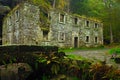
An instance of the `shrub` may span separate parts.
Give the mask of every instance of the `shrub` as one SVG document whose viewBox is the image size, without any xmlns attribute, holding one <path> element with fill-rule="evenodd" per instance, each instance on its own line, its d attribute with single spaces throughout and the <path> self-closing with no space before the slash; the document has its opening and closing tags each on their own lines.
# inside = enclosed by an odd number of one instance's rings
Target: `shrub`
<svg viewBox="0 0 120 80">
<path fill-rule="evenodd" d="M 92 75 L 92 79 L 90 80 L 99 80 L 97 79 L 102 80 L 119 80 L 120 78 L 120 71 L 113 67 L 114 66 L 109 66 L 105 64 L 97 63 L 92 65 L 91 64 L 90 72 Z"/>
<path fill-rule="evenodd" d="M 110 50 L 109 53 L 112 54 L 111 59 L 115 59 L 114 60 L 118 65 L 120 62 L 120 55 L 119 57 L 120 53 L 120 48 L 114 48 Z"/>
<path fill-rule="evenodd" d="M 19 62 L 27 63 L 32 67 L 33 71 L 26 80 L 52 80 L 53 77 L 54 79 L 55 80 L 56 80 L 60 78 L 62 80 L 99 80 L 119 80 L 120 78 L 120 70 L 118 70 L 111 66 L 105 65 L 107 64 L 100 63 L 92 64 L 92 61 L 88 60 L 85 59 L 79 56 L 73 55 L 65 55 L 64 51 L 59 53 L 47 52 L 51 54 L 44 54 L 44 50 L 42 53 L 40 50 L 39 54 L 37 51 L 37 54 L 33 52 L 29 52 L 29 50 L 28 52 L 24 52 L 18 54 L 14 53 L 9 54 L 9 52 L 2 54 L 0 54 L 0 56 L 3 56 L 0 59 L 1 62 L 5 65 L 9 63 L 16 62 L 18 61 Z M 24 51 L 26 50 L 26 51 L 29 49 L 25 49 Z M 60 75 L 65 75 L 63 76 L 58 76 Z M 12 48 L 15 49 L 15 47 Z M 36 50 L 34 49 L 33 49 L 34 51 Z M 69 79 L 66 78 L 70 77 L 69 78 Z M 25 45 L 24 47 L 26 47 Z M 36 48 L 38 48 L 37 46 Z M 22 47 L 21 49 L 23 49 Z"/>
<path fill-rule="evenodd" d="M 120 48 L 114 48 L 110 50 L 109 53 L 112 54 L 120 54 Z"/>
</svg>

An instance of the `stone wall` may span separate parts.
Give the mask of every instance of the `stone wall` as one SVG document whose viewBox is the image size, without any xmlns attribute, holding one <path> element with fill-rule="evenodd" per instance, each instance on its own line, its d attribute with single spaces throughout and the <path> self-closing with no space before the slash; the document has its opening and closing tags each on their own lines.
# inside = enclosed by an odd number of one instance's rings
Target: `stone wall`
<svg viewBox="0 0 120 80">
<path fill-rule="evenodd" d="M 92 20 L 88 18 L 83 18 L 79 16 L 75 16 L 64 12 L 53 10 L 55 11 L 51 11 L 50 13 L 51 19 L 51 41 L 53 41 L 52 43 L 57 45 L 61 47 L 74 47 L 89 46 L 87 47 L 92 46 L 98 46 L 103 44 L 103 27 L 102 23 L 99 22 L 95 20 Z M 64 15 L 65 18 L 64 18 L 63 22 L 60 22 L 60 16 L 61 14 Z M 59 40 L 60 34 L 60 32 L 64 34 L 63 38 L 65 39 L 63 40 Z M 87 43 L 86 38 L 88 35 L 89 39 L 87 40 L 89 40 Z M 87 23 L 88 20 L 88 25 Z"/>
<path fill-rule="evenodd" d="M 40 15 L 39 7 L 31 4 L 25 3 L 23 4 L 21 4 L 17 6 L 14 10 L 10 12 L 4 20 L 3 31 L 3 45 L 19 44 L 30 45 L 34 45 L 39 44 L 39 43 L 41 39 L 41 34 L 42 34 L 39 24 L 40 26 L 39 17 L 40 16 L 39 13 Z"/>
<path fill-rule="evenodd" d="M 54 45 L 52 46 L 66 47 L 70 47 L 93 46 L 98 46 L 103 44 L 103 27 L 102 23 L 98 21 L 93 19 L 80 16 L 67 13 L 62 11 L 56 10 L 50 10 L 48 13 L 48 19 L 50 20 L 49 31 L 47 32 L 42 30 L 40 26 L 41 26 L 40 17 L 40 9 L 39 7 L 29 3 L 24 3 L 15 7 L 7 16 L 4 20 L 3 31 L 3 45 L 19 44 L 30 45 L 36 45 L 49 46 Z"/>
</svg>

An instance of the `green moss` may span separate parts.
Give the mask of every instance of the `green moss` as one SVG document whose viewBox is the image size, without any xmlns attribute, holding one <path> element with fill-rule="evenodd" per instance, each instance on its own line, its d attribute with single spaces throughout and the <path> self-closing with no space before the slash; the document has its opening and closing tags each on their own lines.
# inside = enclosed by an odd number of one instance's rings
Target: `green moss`
<svg viewBox="0 0 120 80">
<path fill-rule="evenodd" d="M 88 17 L 84 15 L 72 14 L 74 17 L 82 18 L 88 20 L 97 22 L 101 23 L 102 22 L 98 19 L 92 17 Z"/>
</svg>

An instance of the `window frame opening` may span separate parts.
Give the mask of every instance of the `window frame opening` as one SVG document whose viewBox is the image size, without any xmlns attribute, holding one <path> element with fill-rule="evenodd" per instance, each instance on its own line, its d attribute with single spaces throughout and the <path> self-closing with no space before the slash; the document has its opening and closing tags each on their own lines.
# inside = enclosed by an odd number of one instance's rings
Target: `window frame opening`
<svg viewBox="0 0 120 80">
<path fill-rule="evenodd" d="M 74 24 L 77 25 L 78 23 L 78 18 L 74 18 Z"/>
<path fill-rule="evenodd" d="M 98 23 L 95 23 L 94 26 L 94 28 L 98 28 Z"/>
<path fill-rule="evenodd" d="M 86 22 L 86 26 L 89 27 L 90 25 L 90 21 L 87 20 Z"/>
<path fill-rule="evenodd" d="M 94 39 L 94 42 L 97 43 L 98 43 L 98 39 L 97 35 Z"/>
<path fill-rule="evenodd" d="M 17 9 L 15 12 L 16 21 L 20 20 L 19 19 L 19 11 Z"/>
<path fill-rule="evenodd" d="M 43 38 L 46 42 L 48 39 L 48 35 L 49 31 L 47 31 L 43 30 Z"/>
<path fill-rule="evenodd" d="M 58 40 L 61 41 L 65 41 L 65 33 L 63 32 L 59 32 Z"/>
<path fill-rule="evenodd" d="M 59 22 L 61 23 L 65 23 L 65 14 L 60 13 L 59 16 Z"/>
<path fill-rule="evenodd" d="M 88 36 L 86 36 L 85 41 L 87 43 L 91 42 L 90 41 L 90 37 Z"/>
</svg>

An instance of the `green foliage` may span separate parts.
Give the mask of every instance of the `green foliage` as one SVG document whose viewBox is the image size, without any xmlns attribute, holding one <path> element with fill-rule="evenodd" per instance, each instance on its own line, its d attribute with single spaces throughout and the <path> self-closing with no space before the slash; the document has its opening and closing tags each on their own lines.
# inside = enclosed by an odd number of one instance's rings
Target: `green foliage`
<svg viewBox="0 0 120 80">
<path fill-rule="evenodd" d="M 95 50 L 104 49 L 106 48 L 102 45 L 95 47 L 87 47 L 83 46 L 85 47 L 73 48 L 59 48 L 58 51 L 61 52 L 62 51 L 68 53 L 66 52 L 71 52 L 72 54 L 73 51 L 80 50 Z"/>
<path fill-rule="evenodd" d="M 53 7 L 53 8 L 66 11 L 68 8 L 69 4 L 69 0 L 48 0 L 51 4 Z"/>
<path fill-rule="evenodd" d="M 59 51 L 60 53 L 60 51 L 67 52 L 72 52 L 76 50 L 76 48 L 60 48 Z"/>
<path fill-rule="evenodd" d="M 67 0 L 58 0 L 58 3 L 57 8 L 63 10 L 65 9 L 66 5 L 68 5 L 68 4 Z"/>
<path fill-rule="evenodd" d="M 23 52 L 19 54 L 14 53 L 10 53 L 0 54 L 2 57 L 0 61 L 5 65 L 7 65 L 9 63 L 14 63 L 18 62 L 27 63 L 32 67 L 33 71 L 30 75 L 28 80 L 30 79 L 33 80 L 38 80 L 36 79 L 45 80 L 55 80 L 59 79 L 70 80 L 81 80 L 79 79 L 86 80 L 98 80 L 96 79 L 103 80 L 109 80 L 111 79 L 116 80 L 120 78 L 120 71 L 115 68 L 111 66 L 109 66 L 105 64 L 100 63 L 92 64 L 92 61 L 88 60 L 76 55 L 64 55 L 64 52 L 54 53 L 56 52 L 50 52 L 49 54 L 39 51 L 41 52 Z M 32 76 L 36 75 L 35 76 L 35 77 Z"/>
<path fill-rule="evenodd" d="M 40 15 L 40 19 L 41 25 L 40 25 L 42 30 L 47 31 L 49 31 L 49 28 L 50 22 L 47 15 L 49 14 L 45 12 L 42 12 L 41 10 Z"/>
<path fill-rule="evenodd" d="M 110 49 L 109 53 L 112 54 L 120 54 L 120 48 L 114 48 Z"/>
<path fill-rule="evenodd" d="M 41 6 L 39 7 L 46 12 L 51 8 L 51 6 L 48 0 L 27 0 L 33 3 L 39 5 L 37 6 Z"/>
<path fill-rule="evenodd" d="M 42 78 L 42 80 L 48 80 L 47 76 L 43 75 Z"/>
<path fill-rule="evenodd" d="M 92 64 L 93 63 L 89 61 L 75 55 L 69 55 L 61 57 L 59 57 L 54 54 L 48 56 L 44 55 L 39 56 L 45 59 L 43 59 L 42 60 L 46 59 L 44 60 L 47 60 L 47 63 L 49 60 L 49 64 L 47 64 L 46 61 L 44 62 L 45 61 L 41 62 L 40 60 L 40 63 L 46 63 L 43 67 L 44 69 L 44 66 L 46 69 L 44 70 L 50 69 L 51 72 L 49 73 L 52 74 L 48 76 L 52 76 L 50 77 L 54 79 L 52 80 L 60 79 L 64 79 L 66 80 L 68 75 L 69 76 L 71 77 L 68 79 L 75 80 L 80 80 L 78 79 L 87 80 L 97 80 L 99 78 L 100 80 L 109 79 L 107 80 L 113 79 L 117 79 L 115 80 L 119 79 L 120 72 L 118 71 L 120 70 L 118 70 L 113 67 L 109 66 L 105 64 L 100 63 Z M 60 76 L 57 75 L 62 74 L 64 75 L 64 77 Z M 46 65 L 48 68 L 45 67 Z M 40 66 L 39 64 L 39 66 L 38 69 Z M 40 65 L 42 66 L 42 64 Z M 116 73 L 117 71 L 117 75 Z"/>
<path fill-rule="evenodd" d="M 62 10 L 66 10 L 67 7 L 67 11 L 69 10 L 73 13 L 81 15 L 86 15 L 88 17 L 94 17 L 98 19 L 102 20 L 102 21 L 104 25 L 104 40 L 106 44 L 109 44 L 110 42 L 110 24 L 112 28 L 113 38 L 115 43 L 119 43 L 120 41 L 119 36 L 120 38 L 120 31 L 119 31 L 120 29 L 119 24 L 120 26 L 119 20 L 120 14 L 119 16 L 120 10 L 120 1 L 118 0 L 24 0 L 25 1 L 29 1 L 35 4 L 40 6 L 41 10 L 41 12 L 48 13 L 48 11 L 52 8 L 53 4 L 55 4 L 55 8 L 58 9 Z M 48 25 L 49 21 L 45 19 L 47 18 L 43 16 L 45 15 L 42 16 L 45 18 L 41 18 L 43 21 L 42 27 L 46 27 Z M 5 9 L 4 7 L 2 11 L 1 9 L 1 13 L 6 12 L 4 11 L 9 10 L 6 6 Z M 12 0 L 11 5 L 14 4 L 16 4 L 16 0 Z M 19 1 L 22 2 L 23 0 Z M 69 5 L 70 2 L 70 7 Z M 45 23 L 46 21 L 46 25 Z"/>
<path fill-rule="evenodd" d="M 53 74 L 57 75 L 59 70 L 60 70 L 60 66 L 57 64 L 53 64 L 51 68 L 52 74 Z"/>
<path fill-rule="evenodd" d="M 45 58 L 41 57 L 40 57 L 36 60 L 40 63 L 43 63 L 47 61 Z"/>
<path fill-rule="evenodd" d="M 110 32 L 110 24 L 112 28 L 113 38 L 115 43 L 119 43 L 120 41 L 119 36 L 120 38 L 120 31 L 119 31 L 120 29 L 119 24 L 120 26 L 119 20 L 120 14 L 119 16 L 120 10 L 120 1 L 116 0 L 77 0 L 73 1 L 75 0 L 69 0 L 71 1 L 71 5 L 70 6 L 71 12 L 76 13 L 81 15 L 85 15 L 89 17 L 94 17 L 98 19 L 102 20 L 102 22 L 104 25 L 103 29 L 104 31 L 104 42 L 107 44 L 111 43 L 110 42 L 110 37 L 111 39 Z"/>
<path fill-rule="evenodd" d="M 80 79 L 76 77 L 72 77 L 72 80 L 78 80 Z"/>
<path fill-rule="evenodd" d="M 80 56 L 74 55 L 75 54 L 70 54 L 66 56 L 68 57 L 66 58 L 77 60 L 86 60 L 86 59 Z"/>
<path fill-rule="evenodd" d="M 95 64 L 93 64 L 90 69 L 90 73 L 95 76 L 91 77 L 94 79 L 92 80 L 97 80 L 99 77 L 99 80 L 112 80 L 110 79 L 115 80 L 119 80 L 120 78 L 120 72 L 119 74 L 120 70 L 116 70 L 114 67 L 103 64 L 97 63 Z M 116 74 L 117 71 L 117 76 Z"/>
</svg>

